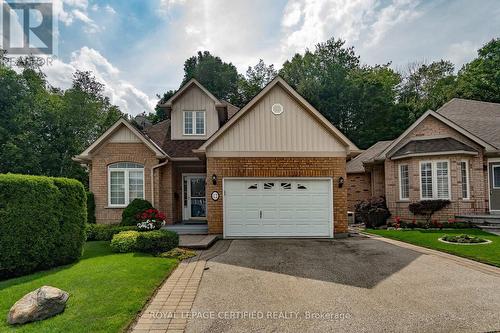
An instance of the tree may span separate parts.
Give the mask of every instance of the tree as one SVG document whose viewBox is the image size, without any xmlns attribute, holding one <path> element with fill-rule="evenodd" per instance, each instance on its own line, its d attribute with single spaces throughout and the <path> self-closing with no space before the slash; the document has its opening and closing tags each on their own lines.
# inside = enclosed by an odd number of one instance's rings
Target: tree
<svg viewBox="0 0 500 333">
<path fill-rule="evenodd" d="M 104 86 L 95 79 L 90 72 L 75 72 L 72 87 L 65 91 L 50 87 L 47 83 L 44 75 L 30 60 L 17 63 L 22 66 L 19 74 L 4 63 L 0 63 L 0 112 L 2 119 L 0 126 L 0 173 L 8 172 L 77 178 L 87 184 L 87 175 L 85 169 L 70 159 L 81 152 L 122 115 L 118 108 L 110 103 L 108 98 L 103 96 Z"/>
<path fill-rule="evenodd" d="M 165 93 L 164 93 L 162 97 L 158 94 L 157 93 L 157 98 L 159 98 L 159 100 L 155 108 L 155 113 L 153 114 L 148 114 L 147 117 L 153 124 L 155 124 L 159 122 L 167 119 L 167 115 L 166 110 L 165 108 L 160 106 L 160 104 L 165 103 L 169 99 L 175 94 L 175 90 L 169 90 Z"/>
<path fill-rule="evenodd" d="M 379 140 L 392 138 L 400 133 L 408 123 L 405 109 L 396 106 L 397 94 L 397 88 L 402 78 L 387 65 L 379 66 L 361 66 L 359 59 L 352 47 L 345 47 L 345 42 L 332 38 L 326 42 L 318 44 L 314 51 L 307 50 L 303 55 L 297 54 L 290 60 L 285 62 L 279 74 L 313 105 L 329 120 L 361 148 L 366 148 Z M 394 123 L 386 119 L 398 119 Z"/>
<path fill-rule="evenodd" d="M 478 57 L 462 67 L 458 74 L 457 83 L 457 96 L 465 98 L 498 103 L 500 102 L 500 37 L 492 40 L 478 50 Z"/>
<path fill-rule="evenodd" d="M 246 75 L 240 77 L 239 86 L 240 92 L 242 96 L 242 104 L 246 104 L 252 98 L 256 95 L 276 76 L 277 76 L 277 72 L 272 64 L 267 66 L 261 58 L 256 65 L 252 67 L 249 66 L 247 70 Z"/>
<path fill-rule="evenodd" d="M 187 82 L 192 78 L 196 79 L 212 93 L 218 98 L 226 100 L 237 106 L 241 106 L 242 100 L 238 90 L 239 75 L 235 66 L 231 63 L 225 63 L 218 57 L 211 54 L 207 51 L 200 52 L 195 56 L 188 58 L 184 64 L 184 77 L 181 86 Z"/>
<path fill-rule="evenodd" d="M 426 111 L 430 109 L 435 110 L 454 96 L 456 87 L 456 78 L 454 74 L 454 65 L 449 61 L 441 60 L 428 64 L 415 62 L 408 65 L 405 73 L 402 74 L 403 80 L 400 87 L 399 102 L 405 104 L 409 105 L 412 110 L 411 117 L 413 121 Z"/>
</svg>

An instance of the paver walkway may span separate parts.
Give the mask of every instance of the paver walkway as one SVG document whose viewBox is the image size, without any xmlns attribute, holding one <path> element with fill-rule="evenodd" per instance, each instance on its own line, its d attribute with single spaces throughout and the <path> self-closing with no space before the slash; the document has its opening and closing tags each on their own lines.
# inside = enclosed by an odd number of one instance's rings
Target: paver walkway
<svg viewBox="0 0 500 333">
<path fill-rule="evenodd" d="M 230 241 L 219 241 L 211 248 L 207 250 L 199 252 L 197 256 L 181 262 L 179 265 L 158 290 L 152 299 L 146 306 L 136 322 L 130 327 L 129 332 L 134 333 L 177 333 L 184 332 L 193 302 L 194 302 L 205 267 L 206 261 L 226 251 L 230 245 Z"/>
</svg>

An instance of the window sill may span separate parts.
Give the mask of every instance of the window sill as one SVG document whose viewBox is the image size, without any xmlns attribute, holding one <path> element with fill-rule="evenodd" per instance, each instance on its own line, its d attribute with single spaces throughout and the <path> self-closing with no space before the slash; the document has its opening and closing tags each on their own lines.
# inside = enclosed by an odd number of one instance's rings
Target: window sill
<svg viewBox="0 0 500 333">
<path fill-rule="evenodd" d="M 123 209 L 127 207 L 127 205 L 119 206 L 109 206 L 109 205 L 104 208 L 106 209 Z"/>
</svg>

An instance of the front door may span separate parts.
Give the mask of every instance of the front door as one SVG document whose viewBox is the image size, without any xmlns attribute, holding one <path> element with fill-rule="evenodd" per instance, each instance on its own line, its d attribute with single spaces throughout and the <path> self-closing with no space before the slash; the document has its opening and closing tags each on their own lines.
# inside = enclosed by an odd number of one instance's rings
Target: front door
<svg viewBox="0 0 500 333">
<path fill-rule="evenodd" d="M 183 213 L 184 211 L 183 218 L 184 220 L 197 219 L 206 219 L 206 206 L 205 185 L 205 181 L 206 175 L 184 175 L 183 178 Z"/>
<path fill-rule="evenodd" d="M 490 194 L 490 210 L 496 213 L 500 213 L 500 162 L 494 162 L 489 164 Z"/>
</svg>

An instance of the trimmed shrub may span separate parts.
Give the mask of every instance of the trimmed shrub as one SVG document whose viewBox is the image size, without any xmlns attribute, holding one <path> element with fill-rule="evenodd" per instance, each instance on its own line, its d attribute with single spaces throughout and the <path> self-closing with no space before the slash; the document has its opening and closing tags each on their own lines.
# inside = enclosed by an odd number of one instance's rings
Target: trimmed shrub
<svg viewBox="0 0 500 333">
<path fill-rule="evenodd" d="M 380 197 L 378 198 L 372 198 L 368 200 L 361 202 L 356 205 L 355 212 L 367 228 L 374 228 L 379 227 L 386 224 L 387 220 L 391 215 L 387 207 L 386 202 L 384 197 Z"/>
<path fill-rule="evenodd" d="M 0 174 L 0 278 L 6 278 L 16 276 L 73 262 L 81 257 L 83 245 L 85 240 L 85 224 L 87 217 L 85 189 L 82 184 L 76 180 L 61 178 L 12 174 Z"/>
<path fill-rule="evenodd" d="M 90 192 L 86 192 L 87 196 L 87 223 L 91 224 L 95 224 L 96 223 L 95 210 L 96 209 L 94 195 L 93 193 L 89 191 Z"/>
<path fill-rule="evenodd" d="M 432 215 L 436 212 L 446 207 L 450 204 L 450 200 L 422 200 L 417 202 L 409 204 L 408 210 L 415 215 L 425 216 L 427 226 L 430 227 L 432 219 Z"/>
<path fill-rule="evenodd" d="M 137 240 L 140 233 L 137 231 L 123 231 L 114 235 L 111 241 L 111 247 L 114 252 L 118 252 L 122 253 L 135 251 L 137 248 Z"/>
<path fill-rule="evenodd" d="M 468 244 L 482 243 L 486 243 L 488 241 L 486 240 L 476 236 L 470 236 L 466 234 L 461 234 L 463 235 L 443 235 L 442 240 L 455 243 Z"/>
<path fill-rule="evenodd" d="M 141 232 L 137 239 L 137 251 L 144 252 L 156 254 L 162 252 L 166 252 L 171 250 L 177 247 L 179 243 L 179 237 L 177 233 L 171 231 L 165 230 L 154 230 L 156 231 Z"/>
<path fill-rule="evenodd" d="M 136 215 L 148 209 L 153 208 L 153 207 L 149 201 L 143 199 L 139 199 L 135 198 L 123 211 L 122 214 L 122 218 L 121 225 L 136 226 L 139 221 L 137 220 Z"/>
<path fill-rule="evenodd" d="M 86 224 L 86 231 L 87 241 L 110 241 L 114 235 L 120 232 L 125 231 L 137 230 L 136 226 L 125 226 L 113 225 L 91 224 Z"/>
</svg>

